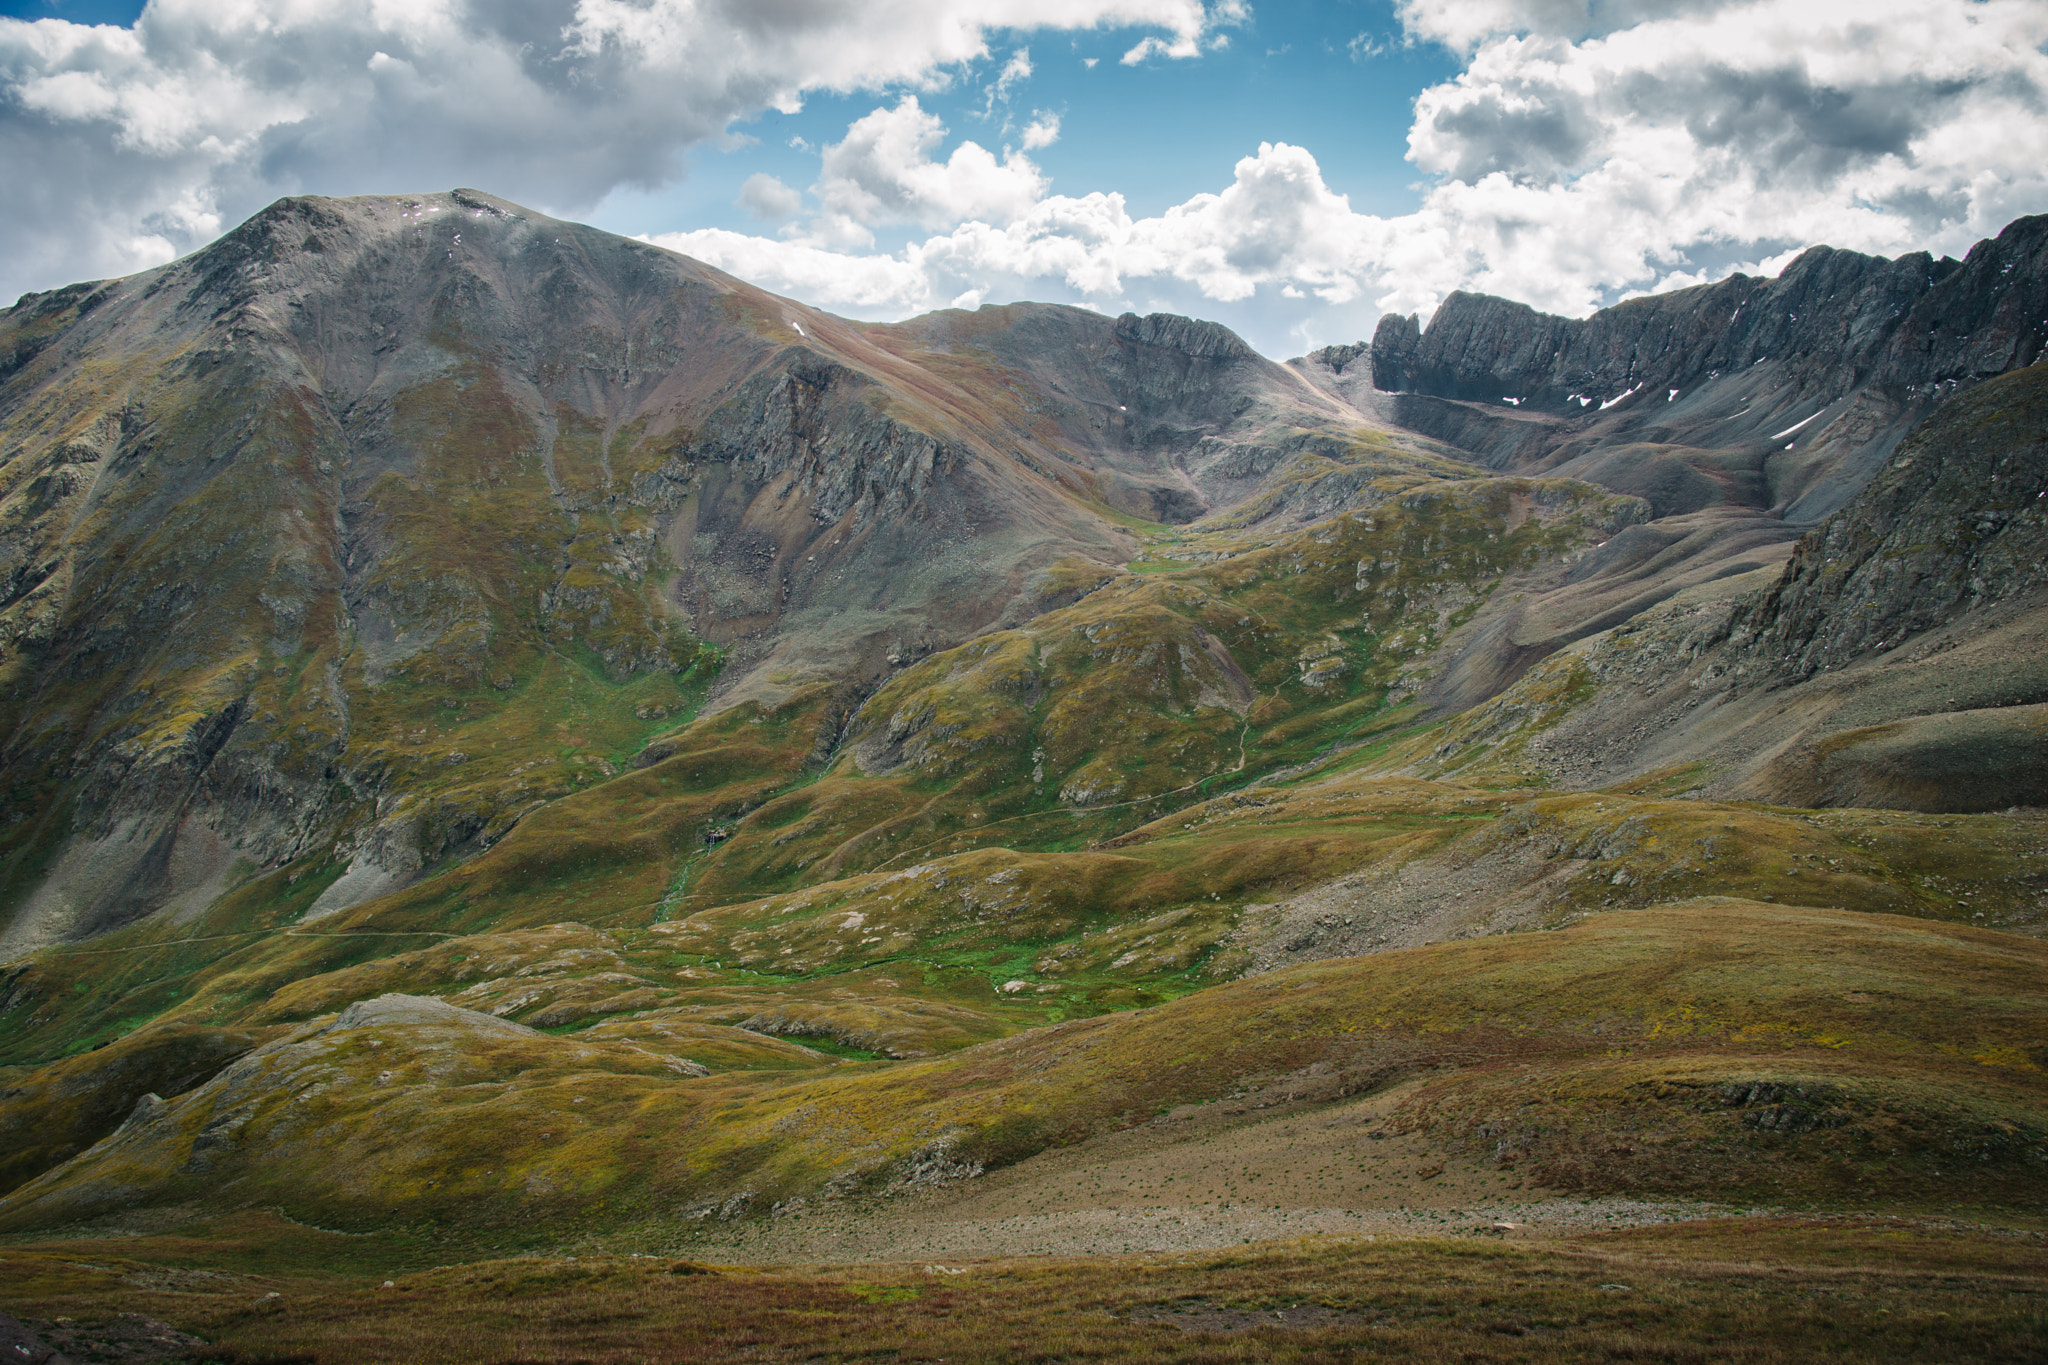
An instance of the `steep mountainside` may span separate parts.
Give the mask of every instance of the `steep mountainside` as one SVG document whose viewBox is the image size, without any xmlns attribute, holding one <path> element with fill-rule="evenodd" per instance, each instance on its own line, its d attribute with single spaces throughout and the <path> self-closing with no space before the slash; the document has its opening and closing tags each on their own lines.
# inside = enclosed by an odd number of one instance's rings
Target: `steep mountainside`
<svg viewBox="0 0 2048 1365">
<path fill-rule="evenodd" d="M 1767 509 L 1792 521 L 1813 522 L 1839 508 L 1861 487 L 1912 425 L 1955 389 L 2035 362 L 2048 338 L 2048 216 L 2020 219 L 1959 261 L 1920 253 L 1889 260 L 1821 247 L 1804 252 L 1774 280 L 1736 275 L 1715 284 L 1632 300 L 1581 321 L 1545 315 L 1507 300 L 1458 292 L 1446 300 L 1423 331 L 1415 318 L 1383 317 L 1369 353 L 1373 384 L 1392 393 L 1395 420 L 1483 454 L 1494 467 L 1571 473 L 1650 498 L 1661 516 L 1720 504 Z"/>
<path fill-rule="evenodd" d="M 320 914 L 405 884 L 425 866 L 497 841 L 526 810 L 610 773 L 702 689 L 723 655 L 729 697 L 827 677 L 858 688 L 909 658 L 1038 611 L 1058 561 L 1117 564 L 1133 552 L 1129 516 L 1179 518 L 1239 491 L 1305 444 L 1341 454 L 1367 433 L 1367 421 L 1211 325 L 1022 306 L 873 329 L 807 310 L 669 253 L 463 192 L 417 199 L 283 201 L 190 260 L 128 279 L 26 298 L 0 318 L 0 649 L 0 755 L 15 794 L 6 839 L 9 949 L 99 931 L 158 910 L 191 916 L 255 868 L 333 857 L 348 869 L 315 905 Z M 1457 468 L 1419 441 L 1380 434 L 1377 467 Z"/>
<path fill-rule="evenodd" d="M 1268 1105 L 1402 1161 L 1342 1157 L 1348 1198 L 1404 1202 L 1450 1166 L 1463 1188 L 1760 1198 L 2042 1202 L 2048 894 L 2048 363 L 2048 219 L 2023 220 L 1958 263 L 1812 250 L 1773 282 L 1738 278 L 1565 321 L 1474 296 L 1283 367 L 1209 322 L 1021 304 L 861 325 L 775 297 L 688 259 L 465 191 L 413 198 L 284 201 L 185 262 L 22 300 L 0 322 L 0 1230 L 130 1230 L 270 1208 L 329 1229 L 414 1228 L 435 1256 L 592 1244 L 671 1252 L 933 1190 L 1126 1140 L 1167 1166 L 1252 1139 Z M 1234 1244 L 1260 1232 L 1233 1185 L 1195 1211 Z"/>
<path fill-rule="evenodd" d="M 1866 805 L 1928 810 L 1993 810 L 2048 802 L 2048 366 L 2039 363 L 1974 387 L 1945 406 L 1898 447 L 1881 475 L 1837 517 L 1803 537 L 1782 573 L 1732 579 L 1691 594 L 1546 662 L 1506 693 L 1457 721 L 1422 771 L 1506 769 L 1575 785 L 1603 785 L 1690 763 L 1702 791 L 1811 805 Z"/>
<path fill-rule="evenodd" d="M 1293 364 L 1307 380 L 1381 418 L 1439 438 L 1495 469 L 1580 478 L 1647 501 L 1653 516 L 1610 540 L 1562 586 L 1483 613 L 1451 647 L 1428 698 L 1437 714 L 1452 714 L 1483 701 L 1557 648 L 1615 625 L 1681 592 L 1780 562 L 1803 529 L 1841 509 L 1875 474 L 1905 435 L 1960 390 L 2035 361 L 2048 337 L 2048 217 L 2021 219 L 1959 261 L 1914 253 L 1891 261 L 1818 246 L 1798 256 L 1776 280 L 1745 277 L 1622 303 L 1581 320 L 1549 316 L 1500 298 L 1454 293 L 1422 329 L 1414 318 L 1384 317 L 1371 344 L 1327 349 Z"/>
</svg>

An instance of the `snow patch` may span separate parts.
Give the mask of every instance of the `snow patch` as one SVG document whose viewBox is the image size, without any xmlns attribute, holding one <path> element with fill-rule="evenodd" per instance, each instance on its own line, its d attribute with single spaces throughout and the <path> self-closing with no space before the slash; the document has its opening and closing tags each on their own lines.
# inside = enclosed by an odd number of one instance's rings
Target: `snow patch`
<svg viewBox="0 0 2048 1365">
<path fill-rule="evenodd" d="M 1774 435 L 1770 438 L 1775 441 L 1789 436 L 1821 415 L 1821 412 L 1817 412 Z"/>
</svg>

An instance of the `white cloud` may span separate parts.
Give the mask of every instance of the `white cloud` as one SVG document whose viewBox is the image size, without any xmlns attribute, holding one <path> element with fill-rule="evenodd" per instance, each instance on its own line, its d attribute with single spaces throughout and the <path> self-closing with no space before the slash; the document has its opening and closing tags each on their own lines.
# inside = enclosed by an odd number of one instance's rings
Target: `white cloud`
<svg viewBox="0 0 2048 1365">
<path fill-rule="evenodd" d="M 1269 143 L 1239 162 L 1230 186 L 1134 221 L 1117 194 L 1019 200 L 1023 178 L 1006 180 L 1001 213 L 952 225 L 896 254 L 892 293 L 869 307 L 904 314 L 975 288 L 991 299 L 1060 293 L 1107 308 L 1164 292 L 1223 313 L 1302 295 L 1262 336 L 1301 335 L 1298 320 L 1321 308 L 1351 318 L 1361 306 L 1429 312 L 1452 289 L 1483 289 L 1577 316 L 1620 296 L 1716 279 L 1734 269 L 1773 274 L 1796 249 L 1817 242 L 1889 255 L 1916 249 L 1958 252 L 2019 214 L 2048 210 L 2048 8 L 2033 0 L 1860 0 L 1853 6 L 1808 0 L 1639 0 L 1406 0 L 1402 12 L 1412 36 L 1455 43 L 1468 55 L 1462 73 L 1417 99 L 1410 156 L 1435 179 L 1415 213 L 1385 218 L 1358 213 L 1326 185 L 1309 149 Z M 765 284 L 795 289 L 798 276 L 768 251 L 750 259 Z"/>
<path fill-rule="evenodd" d="M 1959 249 L 2021 212 L 2048 207 L 2048 57 L 2048 9 L 2028 0 L 1861 0 L 1854 6 L 1781 0 L 1676 7 L 1686 12 L 1618 28 L 1631 7 L 1574 5 L 1502 0 L 1497 9 L 1562 14 L 1561 28 L 1483 37 L 1461 76 L 1422 95 L 1409 141 L 1414 160 L 1442 177 L 1415 222 L 1442 243 L 1434 265 L 1400 282 L 1405 301 L 1418 304 L 1456 284 L 1507 291 L 1565 312 L 1584 312 L 1611 291 L 1684 274 L 1689 254 L 1827 243 L 1866 250 Z M 1473 7 L 1444 5 L 1441 14 L 1469 20 Z M 1574 26 L 1596 30 L 1591 38 L 1562 36 Z"/>
<path fill-rule="evenodd" d="M 648 238 L 656 244 L 702 260 L 743 279 L 801 299 L 818 307 L 859 313 L 903 315 L 905 311 L 921 311 L 931 306 L 928 282 L 917 264 L 881 256 L 854 256 L 813 246 L 757 237 L 722 229 L 707 229 Z"/>
<path fill-rule="evenodd" d="M 1249 21 L 1251 11 L 1245 0 L 1217 0 L 1202 23 L 1192 28 L 1183 27 L 1175 30 L 1172 37 L 1148 36 L 1125 52 L 1120 60 L 1123 65 L 1137 65 L 1154 56 L 1182 60 L 1198 56 L 1205 45 L 1219 49 L 1229 46 L 1229 35 L 1215 31 L 1222 26 L 1242 24 Z M 1086 64 L 1094 66 L 1094 58 Z"/>
<path fill-rule="evenodd" d="M 1013 88 L 1030 78 L 1033 73 L 1033 67 L 1028 50 L 1020 48 L 1014 52 L 997 77 L 985 90 L 984 116 L 991 115 L 997 103 L 1007 101 Z"/>
<path fill-rule="evenodd" d="M 1120 194 L 1040 197 L 1004 224 L 970 220 L 888 257 L 821 251 L 818 238 L 787 243 L 722 232 L 671 233 L 649 239 L 775 289 L 827 306 L 860 306 L 874 315 L 905 316 L 972 289 L 1014 297 L 1031 286 L 1055 282 L 1074 295 L 1109 307 L 1125 299 L 1134 278 L 1174 282 L 1221 303 L 1245 301 L 1261 286 L 1287 284 L 1312 291 L 1329 304 L 1350 302 L 1370 254 L 1370 219 L 1354 214 L 1346 200 L 1328 189 L 1312 156 L 1287 144 L 1262 144 L 1257 155 L 1239 161 L 1233 183 L 1219 194 L 1202 194 L 1155 217 L 1133 220 Z"/>
<path fill-rule="evenodd" d="M 1175 47 L 1199 42 L 1214 20 L 1202 0 L 906 0 L 881 7 L 856 0 L 521 0 L 150 0 L 133 29 L 0 18 L 0 158 L 10 185 L 0 216 L 0 292 L 125 270 L 160 248 L 189 249 L 281 192 L 401 192 L 470 183 L 559 212 L 584 211 L 618 186 L 654 187 L 679 178 L 686 149 L 721 137 L 735 119 L 798 107 L 808 92 L 919 87 L 989 55 L 990 34 L 1137 26 L 1158 31 Z"/>
<path fill-rule="evenodd" d="M 1570 39 L 1598 36 L 1656 20 L 1724 8 L 1725 0 L 1396 0 L 1396 12 L 1410 37 L 1438 42 L 1467 53 L 1486 39 L 1511 34 L 1538 33 Z M 1806 0 L 1805 8 L 1840 18 L 1854 12 L 1838 0 Z"/>
<path fill-rule="evenodd" d="M 1023 146 L 1026 151 L 1040 149 L 1058 142 L 1061 129 L 1061 116 L 1057 113 L 1036 111 L 1032 120 L 1024 129 L 1021 136 Z"/>
<path fill-rule="evenodd" d="M 1192 38 L 1182 38 L 1172 42 L 1156 37 L 1147 37 L 1125 52 L 1120 60 L 1123 65 L 1136 65 L 1155 55 L 1171 58 L 1184 58 L 1199 54 L 1199 44 Z"/>
<path fill-rule="evenodd" d="M 1348 42 L 1345 51 L 1353 62 L 1361 62 L 1385 55 L 1389 50 L 1387 44 L 1372 37 L 1369 33 L 1361 31 Z"/>
<path fill-rule="evenodd" d="M 1000 159 L 974 141 L 961 143 L 944 163 L 932 159 L 931 152 L 944 140 L 945 128 L 937 117 L 923 110 L 915 96 L 906 96 L 893 108 L 879 108 L 850 125 L 845 139 L 824 149 L 820 179 L 813 188 L 829 217 L 864 229 L 884 224 L 915 223 L 930 227 L 948 226 L 964 219 L 1006 222 L 1022 214 L 1043 196 L 1047 182 L 1036 166 L 1019 152 Z"/>
<path fill-rule="evenodd" d="M 742 185 L 738 201 L 754 217 L 773 222 L 783 221 L 796 215 L 802 207 L 802 193 L 768 174 L 758 173 L 750 176 Z"/>
</svg>

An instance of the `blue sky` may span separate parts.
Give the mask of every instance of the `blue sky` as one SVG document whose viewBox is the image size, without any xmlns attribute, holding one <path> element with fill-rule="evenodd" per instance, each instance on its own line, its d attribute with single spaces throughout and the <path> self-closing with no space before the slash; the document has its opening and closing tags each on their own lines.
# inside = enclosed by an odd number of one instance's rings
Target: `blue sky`
<svg viewBox="0 0 2048 1365">
<path fill-rule="evenodd" d="M 1337 0 L 1333 3 L 1261 6 L 1244 26 L 1224 31 L 1229 44 L 1194 60 L 1121 65 L 1119 59 L 1143 34 L 1123 27 L 1080 35 L 1021 35 L 963 71 L 943 91 L 920 93 L 922 106 L 940 115 L 954 137 L 1000 146 L 1042 108 L 1061 115 L 1062 139 L 1034 156 L 1061 194 L 1119 190 L 1137 213 L 1153 214 L 1229 181 L 1232 166 L 1264 141 L 1283 141 L 1313 149 L 1330 185 L 1363 211 L 1390 214 L 1413 211 L 1423 177 L 1405 155 L 1416 94 L 1455 75 L 1461 63 L 1440 43 L 1405 44 L 1390 0 Z M 594 222 L 617 231 L 658 232 L 685 226 L 747 228 L 753 221 L 735 202 L 744 179 L 764 170 L 800 187 L 816 177 L 818 157 L 789 146 L 793 136 L 816 148 L 837 140 L 851 122 L 874 108 L 874 96 L 812 95 L 798 114 L 769 113 L 734 126 L 749 144 L 731 151 L 707 149 L 692 156 L 689 180 L 658 192 L 621 191 L 595 212 Z M 1019 48 L 1029 53 L 1034 71 L 990 115 L 985 90 Z"/>
<path fill-rule="evenodd" d="M 1632 294 L 1697 284 L 1738 269 L 1767 274 L 1816 241 L 1889 255 L 1920 248 L 1958 253 L 2020 214 L 2048 211 L 2048 6 L 2035 0 L 1079 0 L 519 0 L 149 0 L 0 0 L 0 296 L 147 268 L 195 249 L 281 194 L 404 193 L 469 185 L 685 252 L 814 305 L 869 319 L 1021 298 L 1215 317 L 1276 358 L 1366 336 L 1383 311 L 1428 313 L 1452 289 L 1481 289 L 1575 316 Z"/>
<path fill-rule="evenodd" d="M 129 0 L 0 0 L 0 14 L 25 19 L 56 18 L 83 24 L 97 24 L 132 25 L 141 12 L 143 4 Z"/>
</svg>

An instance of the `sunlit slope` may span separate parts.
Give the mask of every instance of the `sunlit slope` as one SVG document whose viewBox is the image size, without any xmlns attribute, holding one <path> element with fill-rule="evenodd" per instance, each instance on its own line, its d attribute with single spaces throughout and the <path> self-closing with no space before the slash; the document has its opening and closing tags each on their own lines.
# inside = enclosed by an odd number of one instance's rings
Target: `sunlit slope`
<svg viewBox="0 0 2048 1365">
<path fill-rule="evenodd" d="M 497 1237 L 563 1236 L 564 1218 L 609 1223 L 758 1212 L 770 1205 L 943 1179 L 1255 1088 L 1266 1102 L 1312 1102 L 1426 1076 L 1388 1122 L 1428 1133 L 1447 1153 L 1521 1165 L 1569 1188 L 1867 1194 L 1930 1200 L 1996 1193 L 2007 1204 L 2038 1198 L 2045 1133 L 2038 1042 L 2048 1010 L 2042 945 L 2004 935 L 1889 916 L 1713 900 L 1601 916 L 1559 931 L 1445 945 L 1294 969 L 1219 987 L 1156 1009 L 1070 1022 L 931 1060 L 790 1075 L 681 1077 L 666 1058 L 629 1043 L 555 1037 L 412 997 L 385 997 L 266 1044 L 184 1097 L 141 1110 L 112 1139 L 7 1197 L 0 1220 L 17 1231 L 163 1202 L 215 1211 L 262 1204 L 326 1226 L 427 1220 Z"/>
<path fill-rule="evenodd" d="M 1614 794 L 1494 792 L 1352 773 L 1216 797 L 1091 849 L 1062 853 L 983 848 L 693 912 L 682 904 L 585 923 L 551 922 L 458 935 L 430 928 L 460 909 L 461 879 L 337 917 L 334 926 L 259 936 L 183 983 L 184 995 L 117 1049 L 67 1064 L 67 1094 L 92 1097 L 65 1129 L 87 1143 L 111 1131 L 145 1087 L 118 1058 L 174 1045 L 197 1024 L 231 1022 L 246 1032 L 301 1021 L 392 991 L 430 996 L 591 1041 L 619 1041 L 724 1074 L 823 1066 L 848 1057 L 919 1059 L 1043 1024 L 1187 997 L 1199 1000 L 1244 973 L 1506 932 L 1551 929 L 1680 898 L 1734 895 L 2041 933 L 2048 878 L 2048 831 L 2038 816 L 1946 817 L 1871 811 L 1805 812 Z M 134 952 L 84 949 L 54 957 L 13 981 L 8 1006 L 29 1015 L 19 1043 L 31 1049 L 144 1023 L 116 1012 L 164 995 L 159 963 L 203 944 Z M 11 1159 L 30 1175 L 59 1158 L 26 1129 Z M 1802 978 L 1822 969 L 1786 960 L 1781 970 Z"/>
</svg>

